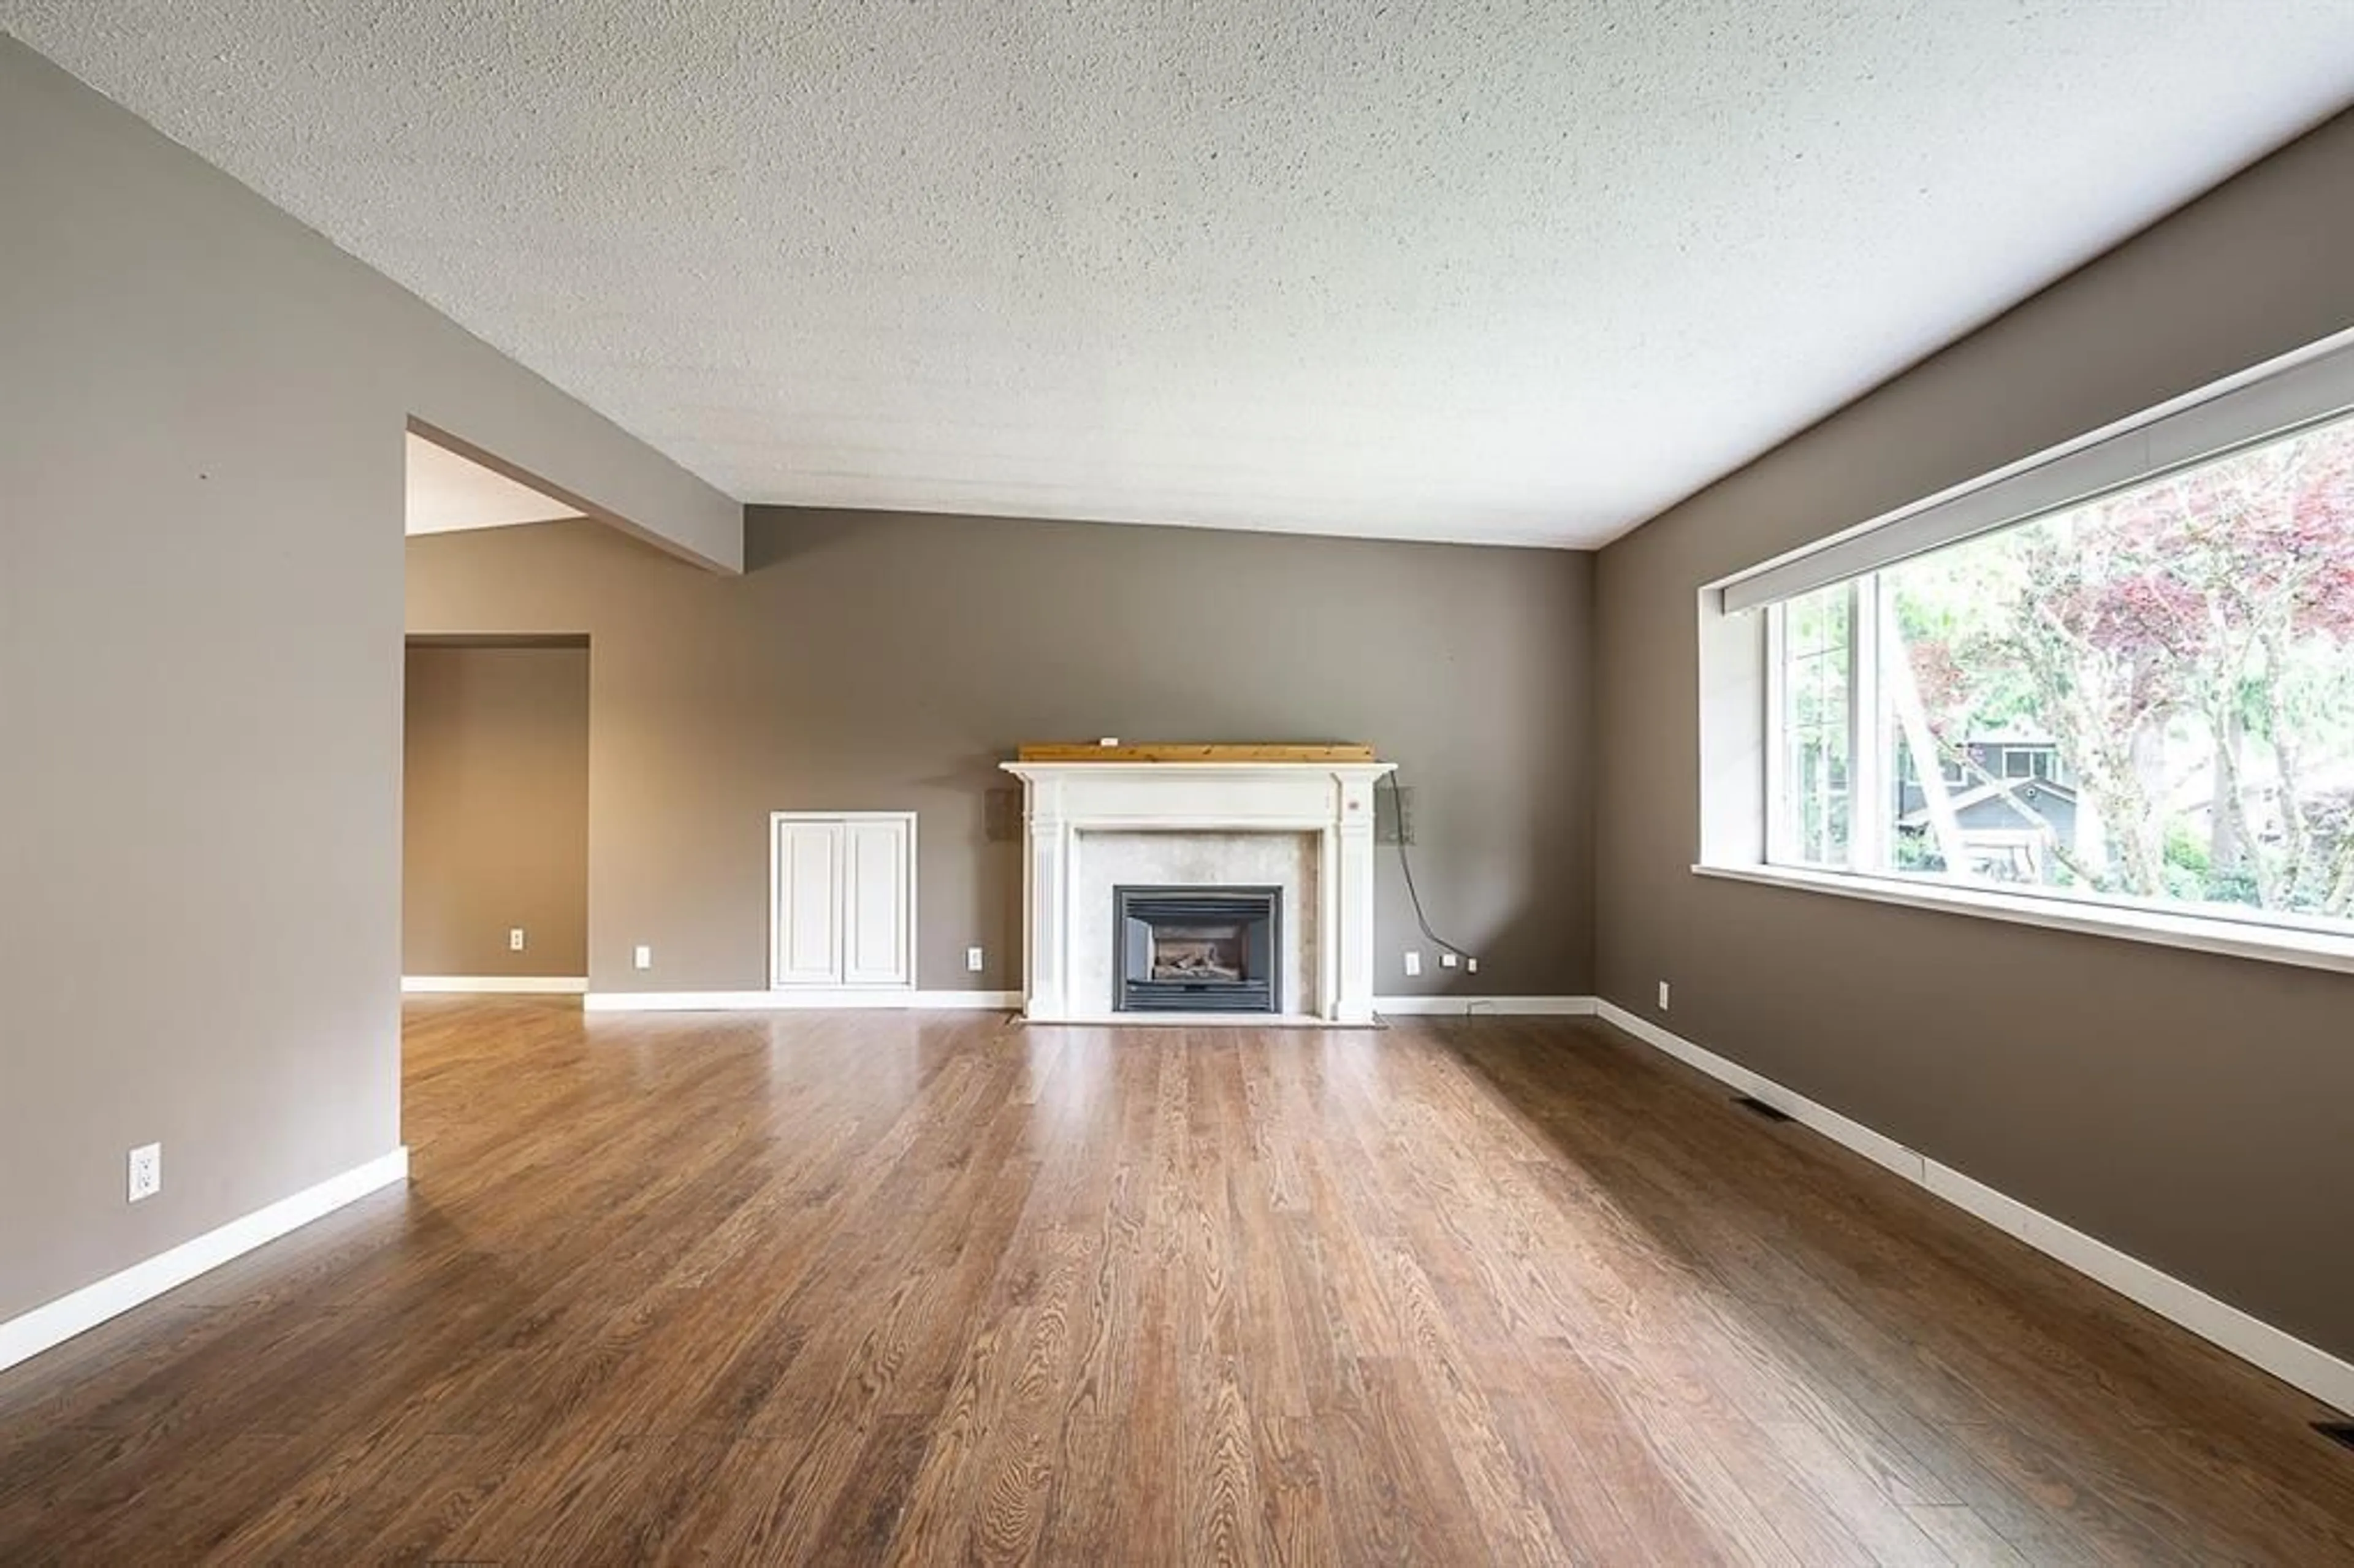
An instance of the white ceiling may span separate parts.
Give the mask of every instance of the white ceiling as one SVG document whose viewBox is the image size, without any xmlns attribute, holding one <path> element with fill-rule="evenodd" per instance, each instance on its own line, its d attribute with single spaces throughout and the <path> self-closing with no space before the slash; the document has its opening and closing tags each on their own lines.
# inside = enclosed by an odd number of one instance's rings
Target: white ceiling
<svg viewBox="0 0 2354 1568">
<path fill-rule="evenodd" d="M 2351 0 L 1225 0 L 481 5 L 463 0 L 0 0 L 0 24 L 738 499 L 1591 546 L 1663 508 L 2354 99 Z"/>
<path fill-rule="evenodd" d="M 521 524 L 578 516 L 579 511 L 410 432 L 406 444 L 406 532 L 411 535 Z"/>
</svg>

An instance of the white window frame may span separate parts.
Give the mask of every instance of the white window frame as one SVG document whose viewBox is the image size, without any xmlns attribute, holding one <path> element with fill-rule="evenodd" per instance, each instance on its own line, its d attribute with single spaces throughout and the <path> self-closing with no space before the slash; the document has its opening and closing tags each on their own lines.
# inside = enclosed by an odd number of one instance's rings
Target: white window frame
<svg viewBox="0 0 2354 1568">
<path fill-rule="evenodd" d="M 1702 588 L 1700 596 L 1702 813 L 1694 874 L 2354 973 L 2354 931 L 2344 923 L 2258 910 L 2213 914 L 2184 905 L 2047 887 L 2030 890 L 1881 869 L 1877 858 L 1892 850 L 1892 752 L 1879 690 L 1879 571 L 1903 561 L 2354 413 L 2354 330 L 2255 368 Z M 1850 583 L 1849 851 L 1840 865 L 1797 864 L 1788 850 L 1781 602 L 1841 582 Z"/>
<path fill-rule="evenodd" d="M 1768 863 L 1853 871 L 1870 869 L 1858 862 L 1861 846 L 1884 843 L 1893 825 L 1887 747 L 1864 745 L 1867 736 L 1884 728 L 1878 661 L 1882 631 L 1878 578 L 1869 576 L 1846 583 L 1847 838 L 1842 865 L 1803 861 L 1790 837 L 1795 821 L 1787 768 L 1788 750 L 1784 723 L 1787 660 L 1787 631 L 1782 602 L 1766 610 L 1766 709 L 1764 722 L 1767 761 L 1765 828 Z"/>
</svg>

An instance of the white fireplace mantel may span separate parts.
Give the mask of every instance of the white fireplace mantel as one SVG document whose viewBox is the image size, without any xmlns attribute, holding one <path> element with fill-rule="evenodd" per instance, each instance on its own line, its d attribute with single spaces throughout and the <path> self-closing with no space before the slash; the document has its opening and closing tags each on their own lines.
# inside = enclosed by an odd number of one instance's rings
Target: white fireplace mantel
<svg viewBox="0 0 2354 1568">
<path fill-rule="evenodd" d="M 1073 961 L 1079 920 L 1110 920 L 1111 908 L 1081 907 L 1074 895 L 1087 835 L 1118 833 L 1305 834 L 1314 845 L 1315 865 L 1312 918 L 1314 975 L 1299 977 L 1302 1011 L 1331 1024 L 1362 1025 L 1373 1022 L 1373 793 L 1377 781 L 1395 766 L 1385 762 L 1103 762 L 1002 764 L 1024 784 L 1027 845 L 1024 872 L 1024 1012 L 1034 1022 L 1147 1022 L 1114 1012 L 1110 993 L 1082 995 Z"/>
</svg>

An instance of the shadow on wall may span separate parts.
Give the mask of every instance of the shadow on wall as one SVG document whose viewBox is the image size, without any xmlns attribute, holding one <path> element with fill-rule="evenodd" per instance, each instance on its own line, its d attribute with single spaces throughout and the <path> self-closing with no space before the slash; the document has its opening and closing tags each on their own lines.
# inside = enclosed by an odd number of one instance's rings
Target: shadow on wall
<svg viewBox="0 0 2354 1568">
<path fill-rule="evenodd" d="M 747 576 L 826 554 L 836 548 L 858 543 L 861 532 L 871 533 L 878 519 L 895 514 L 794 510 L 791 528 L 747 526 L 744 569 Z"/>
</svg>

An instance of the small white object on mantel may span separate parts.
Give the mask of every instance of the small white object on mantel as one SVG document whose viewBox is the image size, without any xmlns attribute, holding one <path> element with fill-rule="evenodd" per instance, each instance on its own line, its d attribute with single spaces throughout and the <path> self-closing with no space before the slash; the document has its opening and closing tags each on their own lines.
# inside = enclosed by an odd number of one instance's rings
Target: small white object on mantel
<svg viewBox="0 0 2354 1568">
<path fill-rule="evenodd" d="M 1115 1009 L 1108 985 L 1102 996 L 1078 994 L 1089 986 L 1073 971 L 1075 921 L 1110 921 L 1111 906 L 1078 908 L 1079 870 L 1089 833 L 1283 833 L 1307 836 L 1315 846 L 1314 910 L 1287 911 L 1286 919 L 1312 919 L 1315 975 L 1299 976 L 1302 1006 L 1325 1023 L 1362 1026 L 1373 1023 L 1373 789 L 1396 765 L 1384 762 L 1146 761 L 1016 762 L 1000 765 L 1024 785 L 1027 850 L 1024 865 L 1024 1017 L 1042 1023 L 1135 1022 Z M 1268 1022 L 1264 1015 L 1236 1014 L 1224 1020 L 1241 1024 Z"/>
<path fill-rule="evenodd" d="M 1118 737 L 1099 737 L 1097 744 L 1100 747 L 1108 748 L 1117 748 L 1121 743 Z"/>
</svg>

